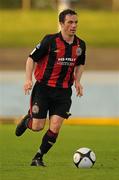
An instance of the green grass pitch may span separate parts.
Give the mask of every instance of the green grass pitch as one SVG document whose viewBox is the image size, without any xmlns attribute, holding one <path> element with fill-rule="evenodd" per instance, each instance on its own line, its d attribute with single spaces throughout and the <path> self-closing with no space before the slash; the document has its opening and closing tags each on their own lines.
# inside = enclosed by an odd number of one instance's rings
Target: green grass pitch
<svg viewBox="0 0 119 180">
<path fill-rule="evenodd" d="M 119 176 L 119 126 L 96 126 L 64 125 L 63 126 L 59 135 L 57 142 L 48 154 L 43 158 L 48 167 L 31 167 L 30 164 L 31 160 L 39 146 L 42 137 L 45 131 L 39 133 L 35 133 L 28 130 L 22 137 L 16 137 L 14 133 L 15 129 L 15 125 L 2 125 L 1 123 L 0 128 L 0 180 L 20 180 L 24 179 L 31 180 L 37 180 L 41 179 L 46 180 L 103 180 L 117 180 Z M 77 169 L 74 165 L 72 161 L 73 154 L 79 147 L 88 147 L 92 149 L 96 154 L 97 159 L 95 165 L 90 169 Z"/>
</svg>

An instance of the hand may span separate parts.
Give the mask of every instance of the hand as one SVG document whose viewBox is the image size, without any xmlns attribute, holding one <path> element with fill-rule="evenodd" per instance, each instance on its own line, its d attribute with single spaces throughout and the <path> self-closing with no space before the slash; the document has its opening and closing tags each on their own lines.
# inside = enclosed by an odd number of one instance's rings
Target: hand
<svg viewBox="0 0 119 180">
<path fill-rule="evenodd" d="M 29 95 L 30 93 L 31 88 L 32 90 L 33 82 L 31 80 L 27 80 L 24 85 L 24 89 L 25 95 Z"/>
<path fill-rule="evenodd" d="M 83 96 L 83 87 L 79 82 L 75 81 L 76 94 L 76 95 L 80 97 Z"/>
</svg>

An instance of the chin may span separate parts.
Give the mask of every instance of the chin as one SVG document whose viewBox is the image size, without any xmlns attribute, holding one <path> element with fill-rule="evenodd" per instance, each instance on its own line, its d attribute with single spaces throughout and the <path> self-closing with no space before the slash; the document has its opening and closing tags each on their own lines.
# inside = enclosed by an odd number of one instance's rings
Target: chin
<svg viewBox="0 0 119 180">
<path fill-rule="evenodd" d="M 74 36 L 75 35 L 75 31 L 74 33 L 70 33 L 69 36 Z"/>
</svg>

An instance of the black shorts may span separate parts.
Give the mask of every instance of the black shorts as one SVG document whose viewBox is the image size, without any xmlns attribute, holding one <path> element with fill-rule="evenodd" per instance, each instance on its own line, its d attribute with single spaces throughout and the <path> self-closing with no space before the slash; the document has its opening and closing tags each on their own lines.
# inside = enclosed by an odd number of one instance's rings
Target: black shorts
<svg viewBox="0 0 119 180">
<path fill-rule="evenodd" d="M 57 115 L 59 116 L 67 119 L 71 114 L 69 112 L 71 105 L 71 101 L 72 89 L 70 88 L 63 89 L 61 88 L 56 88 L 44 85 L 38 82 L 36 82 L 33 89 L 31 96 L 30 111 L 33 118 L 42 119 L 46 118 L 49 112 L 49 117 L 52 115 Z"/>
</svg>

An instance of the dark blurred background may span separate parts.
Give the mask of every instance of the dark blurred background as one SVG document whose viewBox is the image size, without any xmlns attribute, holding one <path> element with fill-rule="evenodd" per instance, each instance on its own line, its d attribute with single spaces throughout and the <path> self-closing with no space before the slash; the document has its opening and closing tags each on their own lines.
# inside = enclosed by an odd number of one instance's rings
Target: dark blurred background
<svg viewBox="0 0 119 180">
<path fill-rule="evenodd" d="M 37 9 L 44 8 L 54 8 L 56 9 L 58 2 L 59 4 L 58 0 L 14 0 L 16 1 L 12 0 L 0 0 L 0 7 L 1 9 L 5 8 L 4 9 L 8 8 L 12 9 L 21 8 L 33 8 Z M 111 9 L 115 10 L 119 10 L 119 1 L 117 0 L 70 0 L 71 6 L 74 7 L 92 9 L 98 9 L 113 10 Z M 62 0 L 60 1 L 64 2 Z"/>
</svg>

